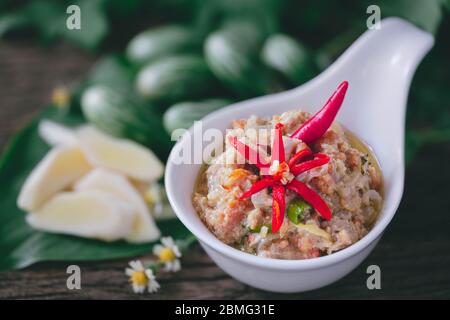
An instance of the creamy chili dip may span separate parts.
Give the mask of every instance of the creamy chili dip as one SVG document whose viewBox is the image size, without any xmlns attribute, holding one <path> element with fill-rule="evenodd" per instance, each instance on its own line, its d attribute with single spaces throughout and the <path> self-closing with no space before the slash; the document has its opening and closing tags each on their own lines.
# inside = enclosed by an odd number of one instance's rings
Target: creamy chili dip
<svg viewBox="0 0 450 320">
<path fill-rule="evenodd" d="M 282 259 L 307 259 L 327 255 L 352 245 L 367 234 L 374 223 L 382 205 L 382 175 L 375 158 L 368 147 L 337 123 L 333 122 L 331 126 L 320 138 L 309 145 L 312 152 L 326 155 L 329 159 L 328 163 L 304 172 L 295 177 L 289 177 L 304 183 L 324 200 L 332 214 L 331 219 L 325 219 L 304 199 L 290 190 L 286 190 L 284 216 L 282 224 L 277 232 L 271 233 L 272 213 L 272 188 L 268 187 L 243 200 L 241 196 L 263 177 L 256 166 L 245 161 L 238 163 L 226 159 L 243 157 L 231 146 L 228 139 L 223 153 L 216 155 L 200 172 L 193 196 L 193 204 L 199 216 L 212 233 L 223 242 L 245 252 L 263 257 Z M 282 124 L 282 139 L 287 160 L 308 146 L 299 139 L 290 138 L 291 134 L 311 117 L 309 113 L 299 110 L 293 110 L 268 118 L 253 116 L 247 119 L 238 119 L 233 121 L 231 130 L 227 131 L 227 137 L 236 137 L 270 157 L 275 125 Z"/>
</svg>

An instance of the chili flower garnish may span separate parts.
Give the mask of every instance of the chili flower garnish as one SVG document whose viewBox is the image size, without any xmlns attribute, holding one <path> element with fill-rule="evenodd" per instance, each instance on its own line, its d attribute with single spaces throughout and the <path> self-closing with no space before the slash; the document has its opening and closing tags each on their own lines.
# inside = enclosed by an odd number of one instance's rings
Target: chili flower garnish
<svg viewBox="0 0 450 320">
<path fill-rule="evenodd" d="M 330 220 L 332 215 L 331 211 L 326 203 L 319 194 L 304 183 L 294 178 L 302 173 L 317 167 L 327 164 L 331 160 L 326 154 L 318 153 L 313 154 L 312 150 L 308 146 L 295 154 L 286 163 L 281 123 L 276 123 L 275 128 L 271 151 L 271 160 L 270 164 L 263 161 L 263 157 L 255 150 L 241 142 L 235 137 L 230 137 L 229 141 L 233 147 L 251 163 L 256 165 L 261 171 L 263 178 L 252 185 L 249 190 L 242 194 L 241 199 L 245 199 L 262 190 L 271 187 L 272 189 L 272 233 L 279 231 L 284 219 L 286 205 L 285 200 L 286 189 L 294 192 L 307 202 L 326 220 Z M 291 138 L 296 138 L 308 144 L 312 143 L 321 137 L 329 128 L 342 104 L 349 83 L 345 80 L 337 89 L 321 110 L 307 121 L 296 131 L 291 136 Z"/>
</svg>

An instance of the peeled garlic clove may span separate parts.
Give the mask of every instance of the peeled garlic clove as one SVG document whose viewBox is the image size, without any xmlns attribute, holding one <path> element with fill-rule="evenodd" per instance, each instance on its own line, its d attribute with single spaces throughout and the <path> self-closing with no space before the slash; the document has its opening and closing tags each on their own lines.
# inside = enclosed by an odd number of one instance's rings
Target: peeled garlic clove
<svg viewBox="0 0 450 320">
<path fill-rule="evenodd" d="M 101 168 L 97 168 L 88 173 L 88 174 L 75 184 L 74 189 L 80 191 L 99 190 L 110 194 L 130 204 L 134 207 L 136 215 L 134 223 L 131 231 L 125 238 L 127 241 L 136 243 L 154 241 L 160 237 L 160 232 L 155 223 L 142 197 L 133 185 L 123 176 L 111 170 Z"/>
<path fill-rule="evenodd" d="M 107 135 L 92 126 L 86 126 L 78 130 L 78 136 L 80 144 L 88 159 L 93 165 L 114 170 L 136 180 L 147 181 L 153 181 L 162 177 L 164 168 L 159 159 L 148 149 L 130 140 L 115 138 Z"/>
<path fill-rule="evenodd" d="M 72 145 L 76 144 L 77 140 L 76 134 L 74 130 L 52 121 L 48 120 L 43 120 L 39 123 L 38 130 L 40 136 L 45 142 L 51 146 L 62 145 Z"/>
<path fill-rule="evenodd" d="M 22 209 L 28 211 L 33 211 L 39 208 L 45 202 L 58 192 L 64 190 L 89 171 L 91 167 L 80 148 L 76 145 L 72 146 L 59 146 L 52 149 L 47 154 L 33 170 L 23 185 L 18 198 L 18 206 Z"/>
<path fill-rule="evenodd" d="M 64 192 L 59 194 L 54 197 L 40 209 L 27 215 L 26 220 L 32 227 L 44 231 L 98 239 L 108 241 L 112 241 L 124 238 L 130 233 L 135 216 L 133 207 L 125 202 L 118 199 L 110 194 L 99 191 L 89 190 L 91 191 L 69 192 Z"/>
</svg>

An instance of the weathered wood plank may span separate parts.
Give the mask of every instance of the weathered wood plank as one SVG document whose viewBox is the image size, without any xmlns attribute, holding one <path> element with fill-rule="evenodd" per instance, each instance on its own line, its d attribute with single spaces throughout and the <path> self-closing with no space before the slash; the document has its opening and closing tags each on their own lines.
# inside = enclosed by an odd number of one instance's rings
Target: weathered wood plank
<svg viewBox="0 0 450 320">
<path fill-rule="evenodd" d="M 33 299 L 37 298 L 60 299 L 227 299 L 252 299 L 275 298 L 301 299 L 318 298 L 322 299 L 337 298 L 375 298 L 379 299 L 416 297 L 429 298 L 450 298 L 450 279 L 447 275 L 450 257 L 441 255 L 440 248 L 450 252 L 450 242 L 446 242 L 445 247 L 436 248 L 435 240 L 425 241 L 419 244 L 412 244 L 408 240 L 395 237 L 386 237 L 368 259 L 347 277 L 326 288 L 306 293 L 292 295 L 274 294 L 253 289 L 230 278 L 210 261 L 199 246 L 195 246 L 183 260 L 183 270 L 175 274 L 160 273 L 159 279 L 162 289 L 158 294 L 138 296 L 132 293 L 124 273 L 127 262 L 126 260 L 93 263 L 79 263 L 82 271 L 82 289 L 70 291 L 66 286 L 67 275 L 65 271 L 69 263 L 45 263 L 20 271 L 7 272 L 0 274 L 0 297 L 8 299 Z M 366 267 L 371 264 L 380 265 L 382 272 L 382 289 L 378 291 L 371 291 L 366 288 Z M 413 259 L 417 252 L 427 252 L 427 254 Z M 394 240 L 400 250 L 393 247 L 390 240 Z"/>
</svg>

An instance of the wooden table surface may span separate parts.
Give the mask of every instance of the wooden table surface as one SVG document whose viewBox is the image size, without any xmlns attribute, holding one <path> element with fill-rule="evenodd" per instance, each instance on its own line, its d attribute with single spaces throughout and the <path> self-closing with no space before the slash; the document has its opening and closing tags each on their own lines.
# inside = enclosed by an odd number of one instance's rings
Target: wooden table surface
<svg viewBox="0 0 450 320">
<path fill-rule="evenodd" d="M 184 257 L 182 271 L 176 274 L 160 275 L 161 290 L 155 295 L 137 295 L 133 294 L 123 273 L 129 259 L 89 263 L 79 262 L 82 274 L 81 290 L 68 291 L 66 284 L 68 263 L 42 263 L 23 270 L 0 273 L 0 299 L 174 299 L 262 299 L 266 298 L 287 299 L 371 298 L 378 299 L 403 298 L 450 298 L 450 188 L 448 182 L 450 178 L 450 143 L 425 148 L 407 171 L 405 193 L 401 206 L 381 241 L 371 255 L 352 273 L 334 284 L 311 292 L 290 295 L 269 293 L 254 289 L 229 277 L 210 260 L 199 246 L 195 245 Z M 0 43 L 0 148 L 4 147 L 5 143 L 17 128 L 25 124 L 37 111 L 48 103 L 52 88 L 83 77 L 96 58 L 64 44 L 45 48 L 26 42 Z M 381 267 L 381 290 L 368 290 L 366 286 L 366 268 L 373 263 Z"/>
</svg>

